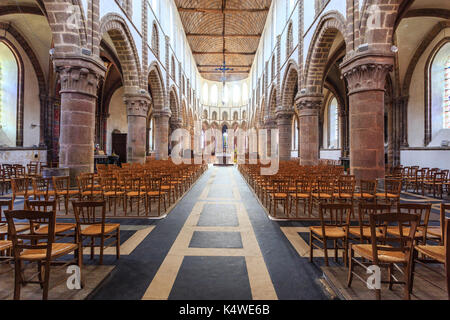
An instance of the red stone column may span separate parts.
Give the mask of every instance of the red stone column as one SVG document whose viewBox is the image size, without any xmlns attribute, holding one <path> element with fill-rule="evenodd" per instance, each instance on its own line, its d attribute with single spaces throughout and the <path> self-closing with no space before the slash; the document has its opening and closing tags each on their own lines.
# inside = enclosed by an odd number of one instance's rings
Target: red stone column
<svg viewBox="0 0 450 320">
<path fill-rule="evenodd" d="M 128 94 L 124 96 L 124 101 L 127 108 L 128 121 L 127 152 L 127 163 L 144 163 L 146 155 L 147 127 L 147 122 L 148 112 L 151 100 L 149 96 L 145 95 L 130 95 Z"/>
<path fill-rule="evenodd" d="M 171 115 L 171 112 L 167 110 L 161 111 L 154 111 L 155 125 L 155 144 L 156 160 L 167 160 L 168 158 L 169 129 L 169 119 Z"/>
<path fill-rule="evenodd" d="M 104 74 L 104 66 L 91 61 L 80 59 L 71 59 L 54 61 L 56 69 L 60 75 L 61 81 L 61 121 L 60 148 L 59 159 L 61 168 L 69 168 L 72 181 L 73 183 L 75 177 L 82 173 L 94 171 L 94 148 L 95 114 L 97 95 L 97 87 L 100 79 Z"/>
<path fill-rule="evenodd" d="M 302 96 L 299 98 L 297 103 L 299 107 L 299 125 L 300 129 L 299 140 L 300 141 L 299 150 L 300 164 L 304 166 L 314 166 L 318 164 L 319 160 L 319 111 L 323 101 L 323 95 L 312 95 L 310 96 Z"/>
<path fill-rule="evenodd" d="M 294 112 L 291 110 L 282 110 L 277 112 L 277 121 L 279 132 L 279 145 L 280 161 L 287 161 L 291 160 L 292 148 L 292 128 L 293 116 Z"/>
<path fill-rule="evenodd" d="M 391 71 L 394 61 L 393 56 L 379 55 L 362 55 L 345 62 L 341 65 L 342 72 L 348 83 L 349 100 L 350 144 L 350 151 L 351 173 L 356 176 L 357 180 L 371 180 L 385 177 L 384 121 L 384 111 L 385 83 L 387 74 Z"/>
</svg>

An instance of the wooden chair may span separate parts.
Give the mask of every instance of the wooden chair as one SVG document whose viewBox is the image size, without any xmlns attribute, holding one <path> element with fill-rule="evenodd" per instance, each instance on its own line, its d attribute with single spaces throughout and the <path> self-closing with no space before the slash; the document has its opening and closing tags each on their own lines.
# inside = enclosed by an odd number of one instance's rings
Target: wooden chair
<svg viewBox="0 0 450 320">
<path fill-rule="evenodd" d="M 0 200 L 0 240 L 8 240 L 8 236 L 9 232 L 8 225 L 6 218 L 3 213 L 6 211 L 12 211 L 14 208 L 14 204 L 12 200 Z M 25 232 L 29 231 L 30 227 L 28 223 L 21 223 L 17 222 L 15 223 L 16 231 L 19 233 Z"/>
<path fill-rule="evenodd" d="M 94 176 L 93 174 L 85 174 L 78 177 L 77 180 L 79 191 L 79 200 L 82 201 L 92 201 L 97 200 L 101 201 L 104 200 L 103 191 L 96 186 Z"/>
<path fill-rule="evenodd" d="M 48 178 L 36 177 L 35 179 L 34 177 L 32 184 L 33 184 L 34 198 L 36 200 L 41 200 L 42 197 L 45 201 L 49 201 L 50 197 L 56 198 L 55 197 L 55 191 L 51 189 L 51 184 L 52 178 Z"/>
<path fill-rule="evenodd" d="M 146 196 L 143 182 L 141 177 L 128 177 L 125 183 L 125 215 L 127 215 L 128 209 L 128 200 L 130 205 L 130 210 L 133 211 L 133 201 L 137 199 L 137 215 L 140 216 L 140 205 L 142 201 L 145 207 L 145 200 Z"/>
<path fill-rule="evenodd" d="M 152 201 L 158 201 L 158 217 L 162 216 L 161 215 L 161 201 L 164 205 L 164 212 L 168 211 L 167 210 L 166 199 L 166 193 L 162 191 L 162 178 L 154 178 L 150 176 L 145 176 L 145 183 L 146 191 L 145 189 L 146 197 L 146 211 L 147 217 L 151 212 L 151 205 Z"/>
<path fill-rule="evenodd" d="M 378 182 L 375 180 L 361 180 L 360 183 L 358 190 L 354 193 L 354 197 L 355 201 L 362 203 L 371 202 L 375 202 Z"/>
<path fill-rule="evenodd" d="M 432 204 L 413 204 L 400 204 L 396 207 L 399 213 L 412 214 L 418 215 L 420 218 L 419 222 L 416 228 L 416 233 L 414 237 L 414 241 L 419 241 L 426 244 L 427 237 L 427 233 L 428 225 L 432 207 Z M 396 226 L 388 226 L 386 232 L 390 235 L 396 236 L 400 236 L 400 229 Z M 407 224 L 403 226 L 402 234 L 408 234 L 410 230 L 410 225 Z"/>
<path fill-rule="evenodd" d="M 359 226 L 349 226 L 349 235 L 352 239 L 356 239 L 362 244 L 366 243 L 370 243 L 372 237 L 371 232 L 370 219 L 369 218 L 371 214 L 385 214 L 391 212 L 391 205 L 387 204 L 364 203 L 360 203 L 358 207 L 358 218 Z M 384 237 L 383 229 L 377 229 L 376 236 L 378 238 Z"/>
<path fill-rule="evenodd" d="M 321 223 L 321 226 L 317 226 L 310 227 L 310 262 L 312 262 L 314 257 L 313 252 L 315 247 L 324 251 L 325 259 L 325 265 L 329 267 L 328 252 L 328 241 L 330 240 L 334 242 L 335 259 L 336 263 L 338 260 L 338 250 L 343 248 L 343 259 L 346 266 L 348 262 L 348 232 L 350 224 L 350 218 L 353 214 L 353 205 L 349 204 L 338 204 L 335 203 L 331 204 L 320 204 L 319 209 L 319 215 Z M 315 244 L 314 241 L 319 242 L 322 246 Z M 339 241 L 341 241 L 341 245 L 339 247 Z"/>
<path fill-rule="evenodd" d="M 310 216 L 312 216 L 313 210 L 315 205 L 319 206 L 326 203 L 333 203 L 334 185 L 334 181 L 326 178 L 319 178 L 315 188 L 312 186 L 310 205 Z"/>
<path fill-rule="evenodd" d="M 4 195 L 10 189 L 11 185 L 11 180 L 6 170 L 1 167 L 0 168 L 0 184 L 2 195 Z"/>
<path fill-rule="evenodd" d="M 353 205 L 354 195 L 355 190 L 356 182 L 352 176 L 343 176 L 338 180 L 337 185 L 337 190 L 338 191 L 333 194 L 334 201 L 340 202 L 343 203 L 348 203 Z"/>
<path fill-rule="evenodd" d="M 41 212 L 25 211 L 6 211 L 5 215 L 10 227 L 10 235 L 13 246 L 14 259 L 15 265 L 15 276 L 14 299 L 20 301 L 20 296 L 21 286 L 30 283 L 39 284 L 43 290 L 43 299 L 47 300 L 48 296 L 50 273 L 50 266 L 58 259 L 73 253 L 75 258 L 70 261 L 63 261 L 65 266 L 75 264 L 79 267 L 81 273 L 82 265 L 82 257 L 81 244 L 67 243 L 55 243 L 55 229 L 56 217 L 55 212 Z M 32 279 L 25 279 L 24 275 L 22 271 L 22 267 L 24 262 L 37 263 L 37 269 L 38 281 L 32 281 Z M 25 220 L 29 221 L 30 227 L 30 233 L 25 235 L 16 231 L 14 220 Z M 40 235 L 33 233 L 37 225 L 41 226 L 45 224 L 48 225 L 48 233 Z M 83 279 L 81 283 L 83 286 Z"/>
<path fill-rule="evenodd" d="M 303 213 L 304 215 L 308 214 L 308 217 L 312 217 L 310 215 L 311 211 L 306 208 L 309 208 L 309 202 L 311 197 L 311 193 L 310 182 L 305 177 L 302 179 L 296 180 L 295 185 L 295 191 L 290 194 L 291 201 L 290 202 L 290 208 L 289 212 L 293 211 L 292 210 L 292 204 L 295 203 L 296 209 L 296 217 L 299 218 L 299 202 L 303 202 Z"/>
<path fill-rule="evenodd" d="M 443 238 L 444 238 L 444 242 L 441 246 L 421 245 L 415 247 L 415 252 L 411 276 L 411 292 L 413 289 L 415 270 L 415 266 L 417 262 L 423 265 L 427 263 L 439 263 L 444 264 L 445 275 L 447 288 L 448 300 L 450 300 L 450 219 L 445 219 L 443 223 L 444 227 Z M 419 259 L 417 254 L 421 254 L 428 259 Z"/>
<path fill-rule="evenodd" d="M 120 259 L 120 224 L 106 224 L 106 201 L 74 202 L 72 202 L 74 210 L 77 226 L 78 234 L 78 238 L 80 241 L 82 247 L 91 247 L 91 261 L 94 257 L 94 248 L 100 248 L 100 257 L 99 264 L 102 265 L 105 246 L 106 247 L 116 246 L 116 258 Z M 84 241 L 85 238 L 90 238 L 90 243 L 85 245 Z M 100 245 L 96 245 L 95 240 L 100 238 Z M 114 238 L 115 240 L 109 243 L 105 242 Z"/>
<path fill-rule="evenodd" d="M 117 201 L 121 202 L 123 207 L 125 206 L 124 201 L 125 203 L 125 191 L 122 190 L 119 186 L 118 179 L 114 177 L 103 177 L 101 180 L 102 187 L 103 191 L 103 195 L 108 203 L 109 207 L 109 211 L 111 211 L 111 203 L 114 202 L 114 216 L 116 216 L 117 210 Z"/>
<path fill-rule="evenodd" d="M 384 190 L 384 192 L 376 194 L 377 202 L 380 200 L 390 204 L 398 204 L 400 203 L 400 199 L 402 188 L 402 181 L 398 179 L 385 179 Z"/>
<path fill-rule="evenodd" d="M 54 231 L 56 238 L 64 239 L 70 237 L 74 237 L 74 243 L 78 243 L 76 229 L 77 225 L 74 223 L 56 223 Z M 56 201 L 36 201 L 27 200 L 24 206 L 26 210 L 38 212 L 55 212 L 56 216 Z M 34 231 L 35 234 L 40 235 L 44 235 L 49 232 L 48 225 L 40 226 Z"/>
<path fill-rule="evenodd" d="M 72 199 L 76 199 L 80 197 L 80 193 L 79 190 L 72 190 L 70 187 L 70 179 L 69 175 L 64 177 L 53 177 L 53 184 L 55 191 L 55 199 L 58 204 L 60 210 L 60 198 L 62 197 L 64 200 L 66 215 L 68 215 L 69 209 L 69 200 Z"/>
<path fill-rule="evenodd" d="M 16 178 L 11 180 L 12 188 L 12 199 L 14 203 L 17 197 L 23 197 L 24 200 L 26 200 L 30 197 L 34 196 L 34 191 L 30 189 L 31 183 L 31 179 L 29 178 Z"/>
<path fill-rule="evenodd" d="M 410 299 L 410 287 L 414 242 L 414 237 L 420 220 L 420 216 L 415 214 L 395 213 L 390 213 L 386 214 L 374 214 L 370 215 L 371 237 L 371 244 L 350 244 L 350 262 L 348 280 L 348 287 L 351 287 L 354 276 L 363 281 L 366 282 L 363 276 L 358 275 L 354 270 L 355 265 L 359 265 L 365 269 L 368 274 L 372 273 L 367 267 L 372 266 L 381 267 L 388 266 L 388 281 L 381 281 L 381 283 L 388 283 L 391 290 L 394 284 L 405 284 L 404 292 L 406 301 Z M 378 229 L 388 226 L 396 225 L 399 230 L 400 237 L 388 237 L 387 235 L 381 239 L 376 236 Z M 404 282 L 397 281 L 393 274 L 393 266 L 404 275 Z M 381 300 L 381 288 L 374 288 L 375 296 L 377 300 Z M 402 228 L 404 224 L 410 225 L 409 234 L 405 235 Z M 360 262 L 355 256 L 356 254 L 369 262 Z M 404 269 L 398 268 L 398 264 L 402 264 Z"/>
<path fill-rule="evenodd" d="M 428 226 L 427 232 L 427 236 L 428 240 L 437 240 L 441 246 L 443 246 L 445 240 L 443 234 L 444 236 L 444 232 L 446 217 L 446 211 L 450 211 L 450 204 L 446 204 L 442 203 L 441 205 L 440 212 L 440 226 L 432 227 L 433 226 Z"/>
<path fill-rule="evenodd" d="M 431 180 L 426 180 L 424 181 L 424 185 L 425 193 L 433 193 L 433 197 L 437 198 L 435 197 L 438 195 L 441 199 L 443 198 L 443 194 L 444 184 L 446 181 L 448 173 L 447 171 L 436 171 L 432 173 L 432 175 Z"/>
<path fill-rule="evenodd" d="M 272 216 L 277 217 L 278 205 L 279 203 L 283 203 L 284 215 L 285 219 L 288 217 L 289 199 L 289 180 L 278 180 L 274 179 L 272 182 L 272 186 L 271 190 L 268 194 L 269 198 L 269 212 Z M 272 203 L 273 205 L 273 212 L 272 209 Z"/>
<path fill-rule="evenodd" d="M 37 163 L 33 163 L 33 162 L 27 165 L 27 176 L 32 178 L 36 178 L 40 176 L 39 171 L 39 164 Z"/>
</svg>

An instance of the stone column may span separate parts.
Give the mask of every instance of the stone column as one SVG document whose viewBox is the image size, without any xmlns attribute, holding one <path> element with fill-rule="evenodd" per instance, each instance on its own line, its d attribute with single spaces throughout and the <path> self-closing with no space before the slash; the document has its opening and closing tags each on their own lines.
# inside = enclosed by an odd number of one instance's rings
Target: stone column
<svg viewBox="0 0 450 320">
<path fill-rule="evenodd" d="M 294 113 L 293 110 L 284 110 L 277 111 L 277 121 L 279 132 L 279 145 L 280 161 L 287 161 L 291 160 L 292 148 L 292 127 L 293 117 Z"/>
<path fill-rule="evenodd" d="M 169 119 L 171 115 L 170 110 L 164 110 L 160 111 L 154 111 L 155 125 L 155 144 L 156 160 L 167 160 L 168 158 L 169 129 Z"/>
<path fill-rule="evenodd" d="M 267 130 L 267 155 L 268 157 L 272 156 L 272 130 L 277 128 L 277 124 L 276 120 L 272 119 L 271 119 L 268 117 L 265 122 L 264 128 Z"/>
<path fill-rule="evenodd" d="M 346 144 L 345 140 L 346 124 L 347 123 L 346 118 L 346 113 L 343 106 L 339 111 L 339 136 L 341 152 L 341 157 L 346 157 Z"/>
<path fill-rule="evenodd" d="M 383 55 L 367 54 L 354 57 L 341 65 L 343 75 L 346 79 L 348 84 L 349 99 L 350 135 L 350 151 L 351 173 L 356 176 L 356 180 L 371 180 L 385 177 L 384 123 L 384 108 L 385 88 L 386 76 L 392 69 L 394 61 L 393 56 Z"/>
<path fill-rule="evenodd" d="M 144 163 L 146 155 L 147 125 L 147 120 L 148 112 L 151 101 L 149 95 L 132 95 L 126 94 L 124 97 L 124 101 L 127 109 L 128 123 L 127 150 L 127 163 Z"/>
<path fill-rule="evenodd" d="M 94 172 L 94 149 L 95 113 L 97 97 L 97 88 L 100 78 L 105 74 L 105 68 L 101 63 L 97 63 L 92 60 L 81 58 L 77 59 L 54 60 L 55 68 L 61 77 L 61 105 L 60 142 L 59 163 L 61 168 L 69 168 L 72 184 L 80 173 Z"/>
<path fill-rule="evenodd" d="M 323 95 L 305 95 L 298 98 L 297 102 L 299 109 L 299 123 L 300 131 L 299 138 L 300 142 L 299 149 L 300 164 L 304 166 L 314 166 L 318 164 L 319 160 L 319 111 L 323 101 Z"/>
</svg>

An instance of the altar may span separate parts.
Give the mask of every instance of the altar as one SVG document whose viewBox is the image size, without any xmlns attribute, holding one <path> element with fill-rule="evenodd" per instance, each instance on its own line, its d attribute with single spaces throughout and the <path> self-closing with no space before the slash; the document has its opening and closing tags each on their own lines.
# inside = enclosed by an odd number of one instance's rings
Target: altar
<svg viewBox="0 0 450 320">
<path fill-rule="evenodd" d="M 234 158 L 232 154 L 226 153 L 217 153 L 216 156 L 216 160 L 214 166 L 234 166 Z"/>
</svg>

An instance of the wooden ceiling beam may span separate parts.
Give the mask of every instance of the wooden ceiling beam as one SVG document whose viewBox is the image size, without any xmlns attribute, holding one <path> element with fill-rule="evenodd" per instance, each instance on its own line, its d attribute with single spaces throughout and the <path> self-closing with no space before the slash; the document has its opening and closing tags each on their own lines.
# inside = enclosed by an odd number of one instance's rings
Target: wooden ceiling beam
<svg viewBox="0 0 450 320">
<path fill-rule="evenodd" d="M 254 38 L 259 39 L 261 36 L 261 34 L 224 34 L 226 35 L 218 34 L 212 34 L 194 33 L 186 33 L 186 36 L 189 37 L 199 37 L 218 38 L 224 38 L 222 37 L 229 38 Z"/>
<path fill-rule="evenodd" d="M 195 13 L 207 13 L 224 14 L 237 13 L 255 13 L 268 12 L 270 8 L 269 7 L 261 8 L 239 9 L 231 9 L 227 8 L 222 10 L 221 8 L 213 9 L 215 8 L 192 8 L 178 7 L 178 11 L 180 12 Z"/>
<path fill-rule="evenodd" d="M 224 55 L 222 54 L 229 55 L 238 55 L 251 56 L 256 54 L 256 52 L 219 52 L 207 52 L 193 51 L 192 54 L 195 55 Z"/>
</svg>

